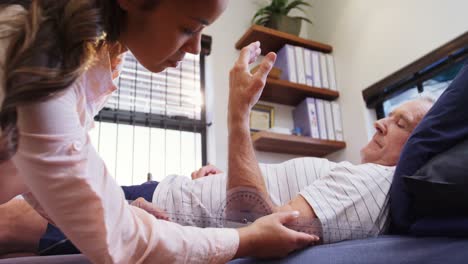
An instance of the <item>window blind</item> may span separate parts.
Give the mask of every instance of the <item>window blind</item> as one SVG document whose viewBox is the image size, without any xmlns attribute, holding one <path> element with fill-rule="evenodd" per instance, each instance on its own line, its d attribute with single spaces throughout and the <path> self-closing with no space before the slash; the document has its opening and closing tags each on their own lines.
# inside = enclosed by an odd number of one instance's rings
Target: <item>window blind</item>
<svg viewBox="0 0 468 264">
<path fill-rule="evenodd" d="M 152 73 L 145 69 L 135 58 L 132 54 L 127 54 L 125 60 L 124 66 L 118 81 L 118 92 L 113 95 L 107 103 L 105 107 L 109 109 L 145 113 L 174 118 L 180 117 L 180 118 L 200 120 L 201 116 L 201 107 L 203 103 L 200 88 L 200 63 L 199 56 L 188 54 L 184 60 L 178 68 L 169 68 L 165 71 L 161 73 Z"/>
<path fill-rule="evenodd" d="M 161 180 L 168 174 L 180 174 L 189 176 L 191 172 L 206 164 L 206 127 L 204 99 L 204 57 L 209 54 L 211 43 L 211 38 L 207 36 L 202 36 L 202 55 L 195 55 L 187 54 L 183 62 L 176 68 L 170 68 L 160 73 L 152 73 L 144 68 L 131 53 L 126 54 L 120 76 L 115 82 L 118 88 L 109 99 L 102 110 L 95 118 L 96 124 L 95 129 L 90 132 L 91 139 L 104 160 L 109 170 L 120 185 L 140 184 L 148 179 Z"/>
<path fill-rule="evenodd" d="M 131 53 L 126 56 L 120 76 L 116 82 L 119 89 L 113 94 L 97 117 L 99 121 L 154 127 L 160 127 L 188 131 L 199 132 L 205 128 L 203 92 L 201 88 L 200 56 L 188 54 L 184 60 L 178 68 L 170 68 L 160 73 L 151 73 L 138 63 Z"/>
</svg>

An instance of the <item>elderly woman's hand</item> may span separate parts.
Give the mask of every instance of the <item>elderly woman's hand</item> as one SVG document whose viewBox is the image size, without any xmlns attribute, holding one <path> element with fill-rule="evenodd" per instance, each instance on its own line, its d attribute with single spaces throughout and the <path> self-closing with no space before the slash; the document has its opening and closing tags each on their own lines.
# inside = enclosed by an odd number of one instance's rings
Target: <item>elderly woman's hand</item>
<svg viewBox="0 0 468 264">
<path fill-rule="evenodd" d="M 165 212 L 165 211 L 155 206 L 150 202 L 146 201 L 144 198 L 140 197 L 131 203 L 131 205 L 139 208 L 144 210 L 158 219 L 169 221 L 169 217 Z"/>
<path fill-rule="evenodd" d="M 242 49 L 238 59 L 230 72 L 229 114 L 229 119 L 248 118 L 251 108 L 257 103 L 265 85 L 267 76 L 270 71 L 271 70 L 276 59 L 276 54 L 272 52 L 267 54 L 261 63 L 258 70 L 252 75 L 249 70 L 249 65 L 254 62 L 261 53 L 260 42 L 254 42 Z"/>
<path fill-rule="evenodd" d="M 192 180 L 198 179 L 204 177 L 211 175 L 219 174 L 224 172 L 222 171 L 213 165 L 209 164 L 205 166 L 204 166 L 198 170 L 191 173 L 191 176 Z"/>
</svg>

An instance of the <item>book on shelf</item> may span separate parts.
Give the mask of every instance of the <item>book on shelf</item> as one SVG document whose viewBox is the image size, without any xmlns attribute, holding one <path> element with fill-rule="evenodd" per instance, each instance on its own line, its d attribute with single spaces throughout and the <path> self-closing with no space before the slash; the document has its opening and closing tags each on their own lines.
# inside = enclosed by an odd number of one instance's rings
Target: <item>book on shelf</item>
<svg viewBox="0 0 468 264">
<path fill-rule="evenodd" d="M 317 116 L 316 105 L 316 98 L 306 98 L 293 110 L 293 114 L 294 126 L 300 128 L 303 136 L 308 136 L 314 138 L 319 138 L 319 132 Z"/>
<path fill-rule="evenodd" d="M 342 120 L 340 106 L 337 102 L 331 102 L 332 110 L 333 121 L 334 127 L 335 136 L 336 140 L 341 141 L 345 140 L 344 139 L 343 133 Z"/>
<path fill-rule="evenodd" d="M 318 120 L 319 136 L 320 139 L 326 140 L 328 139 L 326 123 L 325 114 L 325 104 L 324 100 L 320 99 L 316 99 L 317 117 Z"/>
<path fill-rule="evenodd" d="M 337 91 L 336 77 L 336 73 L 334 59 L 332 55 L 330 54 L 326 54 L 327 65 L 329 81 L 329 87 L 332 91 L 333 90 Z"/>
<path fill-rule="evenodd" d="M 332 107 L 331 102 L 325 101 L 324 103 L 326 124 L 327 130 L 327 136 L 328 140 L 335 140 L 335 132 L 334 128 L 333 119 Z"/>
<path fill-rule="evenodd" d="M 333 140 L 342 141 L 344 140 L 340 105 L 336 102 L 330 102 L 325 100 L 314 98 L 305 98 L 293 111 L 294 128 L 300 128 L 303 136 L 326 140 Z"/>
<path fill-rule="evenodd" d="M 327 63 L 326 54 L 320 53 L 319 52 L 320 60 L 320 69 L 322 80 L 322 88 L 324 88 L 328 89 L 330 87 L 329 84 L 328 74 Z"/>
<path fill-rule="evenodd" d="M 320 62 L 319 53 L 315 51 L 311 51 L 312 64 L 313 80 L 313 86 L 320 88 L 322 87 L 322 83 L 321 78 L 322 78 L 320 72 Z"/>
<path fill-rule="evenodd" d="M 274 66 L 282 70 L 281 79 L 292 82 L 326 89 L 337 90 L 335 66 L 334 59 L 332 55 L 297 46 L 286 44 L 278 51 L 277 59 Z"/>
<path fill-rule="evenodd" d="M 274 66 L 282 70 L 281 78 L 282 80 L 286 80 L 291 82 L 296 83 L 298 82 L 296 65 L 295 50 L 294 46 L 287 44 L 277 52 L 277 58 Z"/>
<path fill-rule="evenodd" d="M 306 84 L 309 86 L 313 86 L 314 84 L 313 73 L 312 66 L 312 62 L 311 51 L 307 49 L 304 49 L 304 61 L 306 80 Z"/>
<path fill-rule="evenodd" d="M 296 66 L 298 83 L 303 84 L 305 85 L 306 83 L 305 62 L 304 64 L 304 48 L 297 46 L 294 47 Z"/>
</svg>

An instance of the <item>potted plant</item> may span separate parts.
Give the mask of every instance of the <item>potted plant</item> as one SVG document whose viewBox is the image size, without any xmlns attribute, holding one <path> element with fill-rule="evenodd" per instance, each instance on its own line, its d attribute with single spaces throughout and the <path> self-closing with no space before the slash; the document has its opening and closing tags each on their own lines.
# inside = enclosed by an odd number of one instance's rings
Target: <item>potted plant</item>
<svg viewBox="0 0 468 264">
<path fill-rule="evenodd" d="M 272 28 L 295 35 L 299 35 L 301 27 L 302 21 L 305 21 L 312 24 L 311 20 L 303 16 L 290 17 L 288 15 L 292 10 L 297 9 L 305 13 L 304 6 L 311 6 L 310 4 L 302 0 L 271 0 L 270 4 L 258 10 L 255 14 L 252 20 L 252 23 Z"/>
</svg>

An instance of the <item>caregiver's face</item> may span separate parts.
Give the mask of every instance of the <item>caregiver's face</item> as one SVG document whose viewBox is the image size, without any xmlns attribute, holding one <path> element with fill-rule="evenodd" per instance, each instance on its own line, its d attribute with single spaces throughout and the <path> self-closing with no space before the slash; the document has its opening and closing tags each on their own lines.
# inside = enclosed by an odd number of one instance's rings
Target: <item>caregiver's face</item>
<svg viewBox="0 0 468 264">
<path fill-rule="evenodd" d="M 127 47 L 144 67 L 153 72 L 160 72 L 169 67 L 176 67 L 183 59 L 186 53 L 199 54 L 201 49 L 201 38 L 202 30 L 217 19 L 227 6 L 228 0 L 159 0 L 157 4 L 148 10 L 142 8 L 142 2 L 158 1 L 156 0 L 119 0 L 119 4 L 126 12 L 126 17 L 124 21 L 124 27 L 121 34 L 120 42 Z"/>
</svg>

